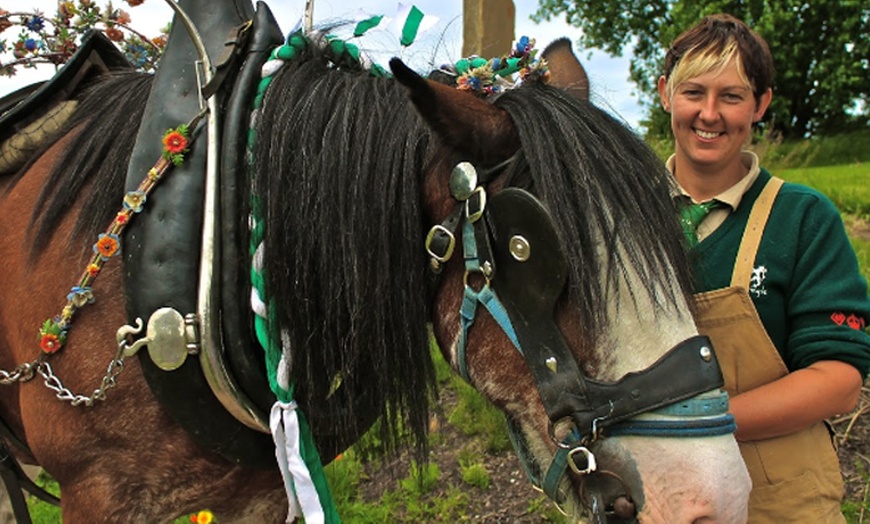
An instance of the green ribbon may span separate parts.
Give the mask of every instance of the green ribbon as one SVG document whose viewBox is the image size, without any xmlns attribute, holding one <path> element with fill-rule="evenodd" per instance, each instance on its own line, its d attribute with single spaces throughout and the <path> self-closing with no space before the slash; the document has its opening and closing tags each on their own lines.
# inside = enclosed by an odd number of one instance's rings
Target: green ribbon
<svg viewBox="0 0 870 524">
<path fill-rule="evenodd" d="M 380 15 L 378 16 L 374 16 L 358 23 L 355 28 L 354 32 L 354 36 L 358 37 L 362 35 L 371 29 L 378 26 L 381 22 L 384 16 Z"/>
<path fill-rule="evenodd" d="M 402 34 L 400 42 L 402 46 L 408 46 L 412 44 L 415 39 L 424 16 L 423 12 L 415 6 L 411 6 L 410 10 L 402 29 Z"/>
</svg>

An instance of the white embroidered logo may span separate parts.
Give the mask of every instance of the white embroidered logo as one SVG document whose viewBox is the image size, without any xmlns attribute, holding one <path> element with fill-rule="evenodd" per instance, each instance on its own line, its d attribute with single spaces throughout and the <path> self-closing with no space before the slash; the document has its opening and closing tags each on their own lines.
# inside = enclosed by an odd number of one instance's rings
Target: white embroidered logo
<svg viewBox="0 0 870 524">
<path fill-rule="evenodd" d="M 763 266 L 758 266 L 753 270 L 750 282 L 750 286 L 749 293 L 757 298 L 767 295 L 767 291 L 763 285 L 768 270 Z"/>
</svg>

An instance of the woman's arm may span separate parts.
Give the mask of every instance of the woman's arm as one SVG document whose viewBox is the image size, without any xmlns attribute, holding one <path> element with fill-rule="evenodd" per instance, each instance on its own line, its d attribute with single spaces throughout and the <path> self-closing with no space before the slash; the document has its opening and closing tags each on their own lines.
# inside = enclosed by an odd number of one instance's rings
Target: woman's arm
<svg viewBox="0 0 870 524">
<path fill-rule="evenodd" d="M 797 370 L 773 382 L 730 398 L 730 411 L 734 415 L 737 425 L 736 437 L 739 441 L 758 440 L 789 434 L 806 428 L 827 418 L 853 410 L 858 402 L 863 382 L 860 372 L 850 364 L 833 360 L 822 360 L 802 369 Z"/>
</svg>

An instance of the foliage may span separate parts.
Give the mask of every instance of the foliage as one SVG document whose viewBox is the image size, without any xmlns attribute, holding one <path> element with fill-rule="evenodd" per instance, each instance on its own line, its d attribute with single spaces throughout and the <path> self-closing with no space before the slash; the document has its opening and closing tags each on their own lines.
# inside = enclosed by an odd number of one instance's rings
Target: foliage
<svg viewBox="0 0 870 524">
<path fill-rule="evenodd" d="M 775 169 L 801 167 L 817 167 L 853 164 L 861 162 L 870 164 L 870 148 L 864 147 L 855 147 L 859 144 L 870 144 L 870 129 L 848 133 L 842 133 L 821 137 L 815 137 L 809 140 L 793 140 L 789 141 L 775 140 L 768 140 L 760 141 L 753 146 L 757 153 L 758 146 L 764 146 L 768 149 L 763 157 L 765 165 Z"/>
<path fill-rule="evenodd" d="M 460 462 L 461 476 L 463 481 L 467 484 L 484 490 L 490 488 L 491 479 L 489 473 L 484 465 L 478 462 Z"/>
<path fill-rule="evenodd" d="M 0 38 L 0 76 L 14 76 L 20 68 L 34 68 L 41 64 L 50 64 L 58 67 L 66 63 L 79 47 L 82 37 L 90 30 L 102 31 L 125 55 L 134 66 L 145 71 L 152 71 L 166 43 L 168 28 L 164 28 L 160 34 L 153 37 L 146 36 L 131 27 L 131 17 L 128 12 L 113 6 L 111 0 L 102 8 L 91 0 L 59 1 L 57 10 L 53 16 L 47 16 L 38 10 L 31 12 L 11 12 L 0 7 L 0 37 L 9 35 L 17 29 L 18 34 L 10 39 Z M 124 0 L 130 7 L 141 5 L 144 0 Z"/>
<path fill-rule="evenodd" d="M 563 16 L 569 24 L 582 28 L 578 42 L 581 48 L 599 48 L 614 56 L 620 56 L 629 49 L 634 50 L 629 75 L 644 95 L 643 104 L 647 112 L 646 131 L 655 136 L 666 136 L 668 119 L 657 100 L 656 82 L 661 73 L 665 50 L 673 39 L 708 14 L 729 13 L 744 20 L 768 41 L 778 70 L 774 85 L 775 97 L 762 125 L 774 129 L 785 137 L 815 136 L 848 129 L 866 128 L 870 122 L 870 105 L 866 104 L 870 91 L 870 5 L 864 0 L 821 0 L 814 2 L 765 2 L 761 0 L 710 0 L 703 2 L 684 0 L 625 0 L 619 1 L 539 0 L 540 6 L 533 19 L 539 21 Z"/>
</svg>

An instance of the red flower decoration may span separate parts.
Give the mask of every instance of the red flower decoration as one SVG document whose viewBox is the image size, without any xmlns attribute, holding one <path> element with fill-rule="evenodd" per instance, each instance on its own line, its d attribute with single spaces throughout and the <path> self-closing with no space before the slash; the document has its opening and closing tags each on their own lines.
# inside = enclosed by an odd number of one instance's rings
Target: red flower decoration
<svg viewBox="0 0 870 524">
<path fill-rule="evenodd" d="M 125 211 L 120 211 L 116 216 L 116 222 L 119 224 L 123 225 L 128 223 L 129 221 L 129 212 Z"/>
<path fill-rule="evenodd" d="M 87 267 L 87 274 L 91 277 L 95 277 L 99 274 L 101 267 L 97 264 L 89 264 Z"/>
<path fill-rule="evenodd" d="M 105 31 L 106 36 L 112 41 L 116 42 L 120 42 L 124 40 L 124 33 L 116 28 L 107 28 Z"/>
<path fill-rule="evenodd" d="M 62 345 L 57 335 L 52 334 L 43 334 L 40 339 L 40 346 L 43 352 L 48 354 L 52 354 L 58 351 L 62 346 Z"/>
<path fill-rule="evenodd" d="M 187 138 L 178 131 L 171 131 L 164 136 L 163 141 L 164 147 L 167 152 L 174 155 L 184 152 L 187 147 Z"/>
</svg>

